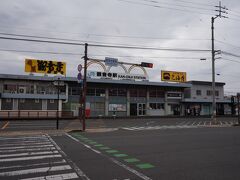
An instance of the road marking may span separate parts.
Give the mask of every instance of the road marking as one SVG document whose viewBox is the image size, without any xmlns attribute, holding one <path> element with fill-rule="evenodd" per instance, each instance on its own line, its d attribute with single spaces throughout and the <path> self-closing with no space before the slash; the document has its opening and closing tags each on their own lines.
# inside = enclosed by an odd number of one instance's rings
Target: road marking
<svg viewBox="0 0 240 180">
<path fill-rule="evenodd" d="M 58 154 L 56 155 L 52 155 L 38 156 L 26 157 L 14 158 L 0 159 L 0 162 L 5 162 L 20 161 L 24 161 L 31 160 L 42 159 L 51 158 L 62 157 L 62 156 Z"/>
<path fill-rule="evenodd" d="M 0 150 L 1 154 L 3 152 L 9 153 L 10 152 L 19 152 L 24 151 L 22 152 L 29 151 L 27 152 L 36 151 L 42 151 L 51 150 L 55 150 L 56 148 L 52 146 L 53 147 L 41 148 L 29 148 L 31 149 L 27 148 L 19 149 L 3 150 Z"/>
<path fill-rule="evenodd" d="M 9 122 L 8 120 L 2 128 L 1 127 L 2 130 L 6 128 L 9 124 Z"/>
<path fill-rule="evenodd" d="M 121 158 L 119 157 L 127 157 L 129 155 L 125 154 L 113 154 L 113 156 Z"/>
<path fill-rule="evenodd" d="M 130 172 L 131 172 L 137 176 L 144 180 L 152 180 L 152 179 L 140 172 L 139 172 L 136 170 L 120 162 L 115 159 L 105 155 L 101 153 L 102 154 L 98 154 L 108 159 L 114 163 Z M 82 142 L 81 142 L 77 139 L 71 136 L 70 134 L 66 133 L 67 136 L 77 142 L 85 146 L 87 144 L 85 144 Z M 92 147 L 91 150 L 94 150 Z"/>
<path fill-rule="evenodd" d="M 120 151 L 114 150 L 106 150 L 106 152 L 110 154 L 114 153 L 118 153 Z"/>
<path fill-rule="evenodd" d="M 0 149 L 2 147 L 6 147 L 7 149 L 7 145 L 8 146 L 12 147 L 10 146 L 16 146 L 16 145 L 20 146 L 31 145 L 49 145 L 52 143 L 45 141 L 47 142 L 41 142 L 31 143 L 27 143 L 23 142 L 22 144 L 22 142 L 18 144 L 8 144 L 0 145 Z"/>
<path fill-rule="evenodd" d="M 44 145 L 30 146 L 24 146 L 10 147 L 1 147 L 0 150 L 4 150 L 19 149 L 34 148 L 49 147 L 53 147 L 53 145 L 51 144 L 47 144 L 49 145 Z"/>
<path fill-rule="evenodd" d="M 23 180 L 61 180 L 74 179 L 78 178 L 77 174 L 75 173 L 69 173 L 65 174 L 53 175 L 48 176 L 44 176 L 32 178 L 20 179 Z"/>
<path fill-rule="evenodd" d="M 10 157 L 23 156 L 32 155 L 36 155 L 51 154 L 55 154 L 59 152 L 57 151 L 48 151 L 44 152 L 33 152 L 29 153 L 31 152 L 25 153 L 10 154 L 0 155 L 0 158 Z"/>
<path fill-rule="evenodd" d="M 135 158 L 127 158 L 129 159 L 125 159 L 123 160 L 129 163 L 133 163 L 141 161 Z"/>
<path fill-rule="evenodd" d="M 9 166 L 4 167 L 0 167 L 0 170 L 7 169 L 17 168 L 21 168 L 25 167 L 23 168 L 37 166 L 45 165 L 49 165 L 49 162 L 45 163 L 39 163 L 35 164 L 23 165 Z M 59 164 L 66 163 L 66 159 L 65 161 L 64 159 L 60 161 L 51 162 L 51 164 Z"/>
<path fill-rule="evenodd" d="M 38 173 L 48 172 L 57 171 L 69 170 L 72 169 L 71 166 L 67 165 L 64 165 L 60 166 L 52 166 L 40 168 L 38 168 L 23 170 L 12 171 L 4 172 L 0 173 L 0 176 L 4 177 L 5 176 L 15 176 L 27 174 Z"/>
<path fill-rule="evenodd" d="M 156 166 L 152 166 L 154 165 L 147 163 L 143 163 L 145 164 L 137 164 L 136 166 L 141 169 L 148 169 L 153 168 Z"/>
</svg>

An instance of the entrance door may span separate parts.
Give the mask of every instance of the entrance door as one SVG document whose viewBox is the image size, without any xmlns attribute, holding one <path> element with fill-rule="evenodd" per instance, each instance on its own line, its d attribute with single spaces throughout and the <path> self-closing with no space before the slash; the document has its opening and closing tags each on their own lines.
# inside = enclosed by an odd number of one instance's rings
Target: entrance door
<svg viewBox="0 0 240 180">
<path fill-rule="evenodd" d="M 146 107 L 145 103 L 138 103 L 138 116 L 142 116 L 146 114 Z"/>
<path fill-rule="evenodd" d="M 131 103 L 130 106 L 130 116 L 137 116 L 137 104 L 135 103 Z"/>
</svg>

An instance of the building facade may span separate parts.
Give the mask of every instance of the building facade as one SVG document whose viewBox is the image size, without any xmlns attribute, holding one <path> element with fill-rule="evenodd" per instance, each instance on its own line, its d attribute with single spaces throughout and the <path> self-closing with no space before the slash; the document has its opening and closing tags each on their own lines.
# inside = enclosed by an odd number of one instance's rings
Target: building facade
<svg viewBox="0 0 240 180">
<path fill-rule="evenodd" d="M 127 80 L 99 79 L 88 78 L 87 83 L 86 109 L 90 112 L 90 117 L 108 117 L 119 116 L 123 117 L 130 116 L 157 116 L 180 115 L 207 115 L 211 114 L 211 82 L 191 81 L 187 83 L 150 82 L 145 80 L 141 81 Z M 78 116 L 81 100 L 82 84 L 78 82 L 76 78 L 70 77 L 65 77 L 57 78 L 44 76 L 22 75 L 12 75 L 0 74 L 0 113 L 6 111 L 31 112 L 48 112 L 65 111 L 72 112 L 73 116 Z M 216 83 L 216 90 L 217 110 L 218 114 L 226 114 L 225 109 L 229 103 L 224 98 L 224 83 Z"/>
</svg>

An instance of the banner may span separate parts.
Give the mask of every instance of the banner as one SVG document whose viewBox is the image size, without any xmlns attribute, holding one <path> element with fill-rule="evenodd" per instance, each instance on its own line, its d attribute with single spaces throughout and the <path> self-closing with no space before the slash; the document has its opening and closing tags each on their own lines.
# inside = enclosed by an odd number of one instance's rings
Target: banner
<svg viewBox="0 0 240 180">
<path fill-rule="evenodd" d="M 52 74 L 57 74 L 59 73 L 63 75 L 66 75 L 66 64 L 65 62 L 51 61 L 44 60 L 30 59 L 25 59 L 25 72 L 37 73 Z"/>
</svg>

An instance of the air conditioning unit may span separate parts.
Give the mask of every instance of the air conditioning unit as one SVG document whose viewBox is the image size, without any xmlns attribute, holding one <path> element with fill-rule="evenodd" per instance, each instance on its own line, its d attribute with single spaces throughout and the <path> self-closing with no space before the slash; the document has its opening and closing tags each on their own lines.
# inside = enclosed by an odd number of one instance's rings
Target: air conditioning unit
<svg viewBox="0 0 240 180">
<path fill-rule="evenodd" d="M 26 93 L 26 87 L 19 87 L 19 93 Z"/>
</svg>

